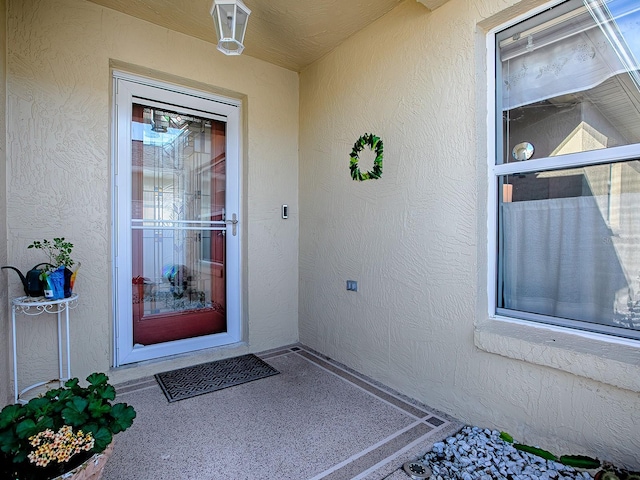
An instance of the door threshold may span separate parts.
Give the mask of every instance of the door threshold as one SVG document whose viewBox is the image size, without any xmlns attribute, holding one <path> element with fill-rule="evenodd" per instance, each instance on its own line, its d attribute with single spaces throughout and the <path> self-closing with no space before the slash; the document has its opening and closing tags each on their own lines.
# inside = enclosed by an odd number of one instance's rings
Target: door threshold
<svg viewBox="0 0 640 480">
<path fill-rule="evenodd" d="M 127 364 L 115 368 L 111 367 L 108 373 L 110 383 L 115 385 L 119 384 L 143 379 L 167 371 L 194 365 L 251 353 L 247 342 L 237 342 L 237 343 L 190 352 L 177 354 L 165 357 L 153 359 Z"/>
</svg>

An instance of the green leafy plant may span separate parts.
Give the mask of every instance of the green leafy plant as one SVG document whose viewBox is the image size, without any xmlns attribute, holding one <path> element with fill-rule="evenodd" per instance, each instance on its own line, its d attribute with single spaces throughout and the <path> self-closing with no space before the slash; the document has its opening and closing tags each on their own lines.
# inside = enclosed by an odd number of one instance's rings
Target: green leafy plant
<svg viewBox="0 0 640 480">
<path fill-rule="evenodd" d="M 550 452 L 545 450 L 538 447 L 531 446 L 517 443 L 512 444 L 517 449 L 529 453 L 536 455 L 543 458 L 547 460 L 557 461 L 558 460 L 556 456 Z"/>
<path fill-rule="evenodd" d="M 509 443 L 514 443 L 514 441 L 513 437 L 509 434 L 505 432 L 501 431 L 503 432 L 500 432 L 500 438 L 505 441 Z"/>
<path fill-rule="evenodd" d="M 87 377 L 88 386 L 83 388 L 77 378 L 70 379 L 62 387 L 47 391 L 43 396 L 35 398 L 24 404 L 14 404 L 6 406 L 0 413 L 0 478 L 10 478 L 14 480 L 47 479 L 52 478 L 79 465 L 92 455 L 104 451 L 113 439 L 114 435 L 125 430 L 131 426 L 136 415 L 134 408 L 126 403 L 112 403 L 116 396 L 115 388 L 108 383 L 108 377 L 102 373 L 94 373 Z M 56 432 L 68 426 L 76 432 L 81 431 L 85 434 L 89 434 L 94 441 L 93 448 L 72 457 L 73 463 L 49 465 L 46 469 L 29 462 L 29 456 L 34 450 L 32 439 L 42 432 L 48 430 Z"/>
<path fill-rule="evenodd" d="M 506 442 L 513 444 L 514 448 L 538 456 L 547 460 L 555 461 L 571 467 L 585 469 L 595 469 L 601 466 L 600 460 L 581 455 L 565 455 L 558 457 L 549 451 L 536 447 L 518 443 L 515 443 L 513 437 L 509 434 L 505 432 L 500 432 L 500 438 Z"/>
<path fill-rule="evenodd" d="M 39 249 L 45 252 L 49 259 L 49 264 L 45 268 L 45 272 L 53 270 L 60 266 L 64 266 L 68 268 L 74 265 L 75 261 L 71 257 L 72 250 L 74 246 L 72 243 L 65 241 L 65 237 L 57 237 L 52 241 L 45 239 L 42 241 L 35 241 L 26 248 L 31 249 Z"/>
</svg>

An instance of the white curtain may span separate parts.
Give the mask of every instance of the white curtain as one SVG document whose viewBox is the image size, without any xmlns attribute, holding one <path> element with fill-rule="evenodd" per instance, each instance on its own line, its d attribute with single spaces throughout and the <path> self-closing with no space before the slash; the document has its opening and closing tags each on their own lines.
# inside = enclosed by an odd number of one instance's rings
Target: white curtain
<svg viewBox="0 0 640 480">
<path fill-rule="evenodd" d="M 527 312 L 602 324 L 614 325 L 614 313 L 621 294 L 626 295 L 629 287 L 613 242 L 611 232 L 605 223 L 594 196 L 505 203 L 502 207 L 503 256 L 503 304 L 505 308 Z"/>
<path fill-rule="evenodd" d="M 589 90 L 615 75 L 629 72 L 636 83 L 640 78 L 637 73 L 640 56 L 640 7 L 636 0 L 585 0 L 592 9 L 580 8 L 581 13 L 559 25 L 553 25 L 543 28 L 523 28 L 521 32 L 515 32 L 517 40 L 510 37 L 500 42 L 500 57 L 502 64 L 502 110 L 508 110 L 562 95 Z M 599 24 L 594 20 L 597 12 Z"/>
</svg>

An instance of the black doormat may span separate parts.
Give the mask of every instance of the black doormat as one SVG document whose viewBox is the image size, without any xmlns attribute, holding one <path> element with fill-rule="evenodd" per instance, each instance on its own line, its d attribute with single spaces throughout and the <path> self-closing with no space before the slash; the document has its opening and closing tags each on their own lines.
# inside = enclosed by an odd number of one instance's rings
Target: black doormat
<svg viewBox="0 0 640 480">
<path fill-rule="evenodd" d="M 242 356 L 206 363 L 157 374 L 155 377 L 169 402 L 173 402 L 212 392 L 278 374 L 278 371 L 253 354 L 248 354 Z"/>
</svg>

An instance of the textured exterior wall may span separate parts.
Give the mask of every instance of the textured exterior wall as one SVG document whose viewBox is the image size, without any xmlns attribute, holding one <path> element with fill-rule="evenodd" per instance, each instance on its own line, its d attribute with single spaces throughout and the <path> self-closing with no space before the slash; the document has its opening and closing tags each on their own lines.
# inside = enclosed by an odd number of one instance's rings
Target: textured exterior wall
<svg viewBox="0 0 640 480">
<path fill-rule="evenodd" d="M 301 73 L 300 174 L 300 341 L 408 395 L 475 425 L 504 429 L 523 442 L 540 445 L 560 454 L 590 454 L 638 468 L 640 400 L 636 392 L 585 378 L 594 370 L 606 371 L 606 363 L 597 355 L 583 366 L 586 377 L 531 362 L 524 351 L 520 360 L 481 351 L 474 344 L 474 324 L 487 319 L 486 177 L 487 173 L 486 116 L 485 30 L 521 13 L 537 3 L 500 0 L 452 0 L 430 13 L 415 1 L 407 1 Z M 354 183 L 349 176 L 349 154 L 355 140 L 367 131 L 382 136 L 385 148 L 384 173 L 380 180 Z M 358 280 L 358 293 L 345 291 L 346 279 Z M 372 157 L 360 156 L 362 169 L 371 169 Z M 635 367 L 617 370 L 632 374 L 639 364 L 636 344 Z M 518 345 L 507 340 L 508 347 L 518 352 Z"/>
<path fill-rule="evenodd" d="M 298 74 L 245 56 L 233 58 L 220 54 L 211 43 L 198 40 L 81 0 L 8 0 L 8 189 L 9 261 L 26 271 L 42 259 L 25 247 L 35 239 L 63 236 L 75 244 L 74 258 L 82 263 L 77 282 L 80 304 L 71 314 L 72 373 L 82 377 L 94 370 L 107 371 L 112 361 L 111 260 L 111 218 L 110 99 L 112 84 L 109 60 L 127 63 L 246 96 L 245 126 L 244 209 L 247 214 L 244 258 L 244 300 L 250 350 L 257 351 L 297 341 L 297 206 Z M 42 318 L 20 320 L 21 384 L 55 375 L 54 320 Z M 286 224 L 280 217 L 280 204 L 289 203 L 291 215 Z M 21 294 L 17 277 L 11 279 L 10 295 Z"/>
<path fill-rule="evenodd" d="M 0 0 L 0 218 L 3 218 L 0 222 L 0 265 L 7 265 L 7 233 L 6 210 L 7 199 L 6 188 L 6 69 L 6 0 Z M 3 272 L 0 276 L 0 323 L 0 408 L 11 398 L 10 381 L 11 374 L 10 365 L 11 346 L 10 335 L 10 319 L 8 311 L 7 276 Z"/>
</svg>

